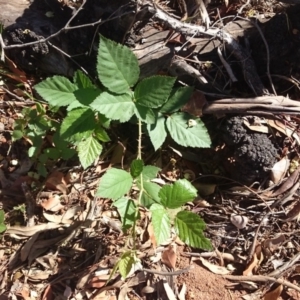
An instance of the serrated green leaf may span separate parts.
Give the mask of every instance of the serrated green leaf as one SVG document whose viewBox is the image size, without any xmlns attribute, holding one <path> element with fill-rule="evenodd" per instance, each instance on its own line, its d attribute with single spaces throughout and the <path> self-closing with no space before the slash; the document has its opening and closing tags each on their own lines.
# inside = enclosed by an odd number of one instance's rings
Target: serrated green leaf
<svg viewBox="0 0 300 300">
<path fill-rule="evenodd" d="M 128 193 L 132 185 L 133 181 L 131 175 L 127 172 L 123 170 L 112 168 L 107 171 L 103 176 L 100 181 L 100 182 L 96 195 L 105 198 L 110 198 L 113 200 L 115 200 L 123 196 Z"/>
<path fill-rule="evenodd" d="M 152 204 L 150 208 L 151 213 L 152 217 L 152 223 L 154 232 L 154 236 L 155 236 L 157 244 L 159 245 L 165 242 L 170 237 L 171 227 L 169 216 L 163 206 L 158 204 Z"/>
<path fill-rule="evenodd" d="M 81 71 L 82 70 L 78 70 L 74 73 L 73 80 L 74 84 L 78 86 L 79 89 L 85 88 L 89 88 L 94 87 L 94 85 L 88 76 Z"/>
<path fill-rule="evenodd" d="M 0 233 L 1 233 L 5 232 L 7 228 L 5 224 L 0 224 Z"/>
<path fill-rule="evenodd" d="M 135 259 L 133 255 L 130 251 L 128 251 L 123 254 L 118 264 L 119 264 L 119 270 L 121 275 L 125 280 L 126 278 L 130 272 L 135 263 Z"/>
<path fill-rule="evenodd" d="M 121 218 L 123 230 L 125 231 L 129 229 L 134 223 L 136 216 L 136 206 L 133 200 L 126 197 L 123 197 L 113 202 L 113 205 L 116 207 Z"/>
<path fill-rule="evenodd" d="M 88 106 L 100 95 L 102 91 L 99 89 L 92 87 L 87 87 L 89 88 L 84 88 L 76 90 L 74 93 L 76 100 L 77 101 L 72 102 L 68 107 L 68 111 L 72 110 L 76 108 Z"/>
<path fill-rule="evenodd" d="M 145 79 L 138 83 L 135 89 L 134 93 L 135 99 L 137 104 L 140 105 L 151 108 L 157 108 L 163 105 L 167 100 L 171 92 L 173 86 L 176 80 L 176 78 L 164 76 L 154 76 Z"/>
<path fill-rule="evenodd" d="M 173 90 L 169 98 L 165 104 L 164 104 L 160 110 L 162 114 L 172 113 L 178 111 L 183 105 L 187 103 L 191 96 L 193 91 L 193 87 L 180 87 L 178 88 Z"/>
<path fill-rule="evenodd" d="M 147 124 L 154 124 L 156 120 L 156 115 L 154 111 L 152 109 L 141 105 L 135 104 L 135 113 L 137 117 Z"/>
<path fill-rule="evenodd" d="M 147 125 L 147 128 L 150 139 L 155 150 L 156 151 L 159 149 L 165 140 L 167 136 L 166 128 L 165 127 L 165 117 L 161 115 L 157 118 L 157 119 L 155 124 Z"/>
<path fill-rule="evenodd" d="M 3 210 L 0 210 L 0 223 L 4 223 L 5 218 L 5 214 Z"/>
<path fill-rule="evenodd" d="M 146 180 L 143 184 L 143 188 L 142 190 L 140 182 L 137 182 L 137 184 L 140 190 L 141 196 L 141 200 L 140 198 L 141 204 L 141 205 L 147 208 L 149 208 L 152 204 L 156 203 L 160 203 L 159 192 L 161 188 L 158 184 L 151 182 L 147 182 Z"/>
<path fill-rule="evenodd" d="M 98 158 L 102 151 L 102 146 L 91 134 L 91 136 L 82 141 L 77 145 L 78 155 L 81 164 L 84 169 L 85 169 L 94 163 L 94 161 Z"/>
<path fill-rule="evenodd" d="M 58 107 L 70 105 L 73 101 L 77 101 L 73 93 L 73 92 L 79 88 L 74 84 L 69 81 L 66 77 L 60 76 L 54 76 L 45 80 L 34 86 L 39 95 L 45 99 L 50 105 Z"/>
<path fill-rule="evenodd" d="M 155 178 L 156 178 L 158 173 L 161 169 L 155 166 L 149 165 L 148 166 L 144 166 L 142 173 L 143 177 L 143 181 L 149 181 Z"/>
<path fill-rule="evenodd" d="M 138 159 L 131 161 L 130 170 L 131 176 L 134 178 L 138 177 L 141 173 L 143 171 L 144 163 L 142 160 Z"/>
<path fill-rule="evenodd" d="M 205 224 L 203 220 L 199 216 L 194 213 L 186 211 L 182 211 L 177 214 L 175 220 L 175 224 L 174 224 L 176 232 L 181 240 L 188 245 L 192 247 L 208 250 L 212 250 L 212 246 L 210 242 L 204 235 L 203 231 L 205 228 Z"/>
<path fill-rule="evenodd" d="M 100 127 L 99 125 L 95 130 L 94 133 L 96 138 L 100 141 L 105 142 L 109 142 L 110 140 L 109 136 L 108 135 L 104 128 Z"/>
<path fill-rule="evenodd" d="M 100 46 L 98 51 L 97 66 L 97 70 L 99 78 L 103 85 L 109 89 L 110 91 L 118 94 L 122 94 L 136 83 L 139 77 L 139 66 L 138 61 L 136 57 L 132 51 L 127 47 L 123 46 L 101 36 L 100 41 Z"/>
<path fill-rule="evenodd" d="M 91 104 L 90 107 L 103 114 L 108 118 L 114 120 L 118 120 L 121 122 L 126 122 L 131 118 L 134 113 L 134 104 L 132 100 L 132 96 L 130 93 L 126 93 L 118 95 L 114 95 L 107 92 L 104 92 L 96 98 Z"/>
<path fill-rule="evenodd" d="M 206 127 L 202 121 L 198 118 L 196 118 L 186 113 L 179 112 L 181 113 L 175 113 L 168 117 L 166 122 L 166 126 L 171 136 L 177 144 L 187 147 L 191 147 L 208 148 L 211 146 L 211 141 Z M 193 119 L 194 127 L 189 127 L 189 122 L 190 124 Z"/>
<path fill-rule="evenodd" d="M 64 140 L 75 143 L 87 138 L 92 134 L 95 128 L 96 124 L 94 113 L 90 108 L 79 108 L 72 111 L 70 111 L 63 121 L 60 130 L 60 137 Z"/>
<path fill-rule="evenodd" d="M 162 205 L 163 205 L 168 208 L 174 209 L 179 207 L 190 201 L 192 201 L 196 198 L 197 194 L 197 191 L 190 182 L 185 179 L 179 179 L 181 180 L 177 180 L 174 184 L 170 185 L 164 185 L 161 189 L 159 193 L 159 196 L 161 200 Z"/>
</svg>

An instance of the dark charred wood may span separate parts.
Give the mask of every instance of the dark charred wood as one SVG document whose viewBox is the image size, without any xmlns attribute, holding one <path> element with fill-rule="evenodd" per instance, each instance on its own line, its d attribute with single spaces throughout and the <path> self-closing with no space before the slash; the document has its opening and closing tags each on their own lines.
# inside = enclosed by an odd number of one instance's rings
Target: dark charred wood
<svg viewBox="0 0 300 300">
<path fill-rule="evenodd" d="M 6 53 L 22 70 L 47 74 L 61 74 L 70 77 L 79 65 L 86 69 L 91 76 L 96 77 L 95 68 L 98 44 L 99 34 L 131 47 L 139 60 L 142 78 L 163 71 L 169 70 L 187 83 L 194 84 L 199 88 L 206 91 L 221 92 L 226 94 L 235 93 L 236 97 L 242 94 L 252 96 L 252 91 L 244 80 L 245 68 L 229 51 L 223 53 L 224 57 L 231 67 L 239 81 L 226 90 L 225 87 L 230 80 L 217 54 L 217 47 L 224 48 L 220 40 L 203 37 L 189 38 L 186 46 L 178 52 L 179 45 L 171 41 L 174 37 L 171 30 L 153 22 L 151 12 L 147 9 L 147 5 L 137 7 L 136 1 L 120 0 L 116 1 L 100 0 L 87 0 L 83 10 L 74 19 L 70 25 L 75 26 L 101 21 L 102 25 L 79 28 L 62 32 L 57 36 L 45 42 L 23 48 L 7 49 Z M 14 12 L 14 6 L 7 6 L 10 11 L 10 16 L 20 15 L 13 24 L 12 16 L 6 23 L 7 26 L 3 34 L 4 40 L 6 45 L 22 44 L 43 39 L 62 29 L 67 23 L 74 13 L 74 8 L 64 5 L 56 0 L 36 0 L 24 10 L 24 6 L 16 5 L 22 0 L 12 0 L 16 3 Z M 263 31 L 270 50 L 270 67 L 271 73 L 299 77 L 300 71 L 297 62 L 299 58 L 299 42 L 300 22 L 298 17 L 300 5 L 290 8 L 286 14 L 276 16 L 260 26 Z M 264 84 L 268 86 L 269 82 L 266 76 L 266 67 L 267 59 L 265 46 L 259 33 L 251 22 L 243 20 L 226 23 L 224 30 L 246 48 L 248 37 L 250 42 L 248 54 L 254 58 L 259 74 L 264 80 Z M 187 58 L 188 63 L 205 77 L 209 84 L 197 80 L 190 74 L 175 73 L 174 66 L 170 68 L 174 59 L 178 55 L 183 59 Z M 7 19 L 7 13 L 0 12 L 0 19 Z M 71 59 L 51 46 L 53 45 L 69 55 Z M 207 67 L 207 62 L 211 62 L 211 66 Z M 272 36 L 272 31 L 277 33 Z"/>
</svg>

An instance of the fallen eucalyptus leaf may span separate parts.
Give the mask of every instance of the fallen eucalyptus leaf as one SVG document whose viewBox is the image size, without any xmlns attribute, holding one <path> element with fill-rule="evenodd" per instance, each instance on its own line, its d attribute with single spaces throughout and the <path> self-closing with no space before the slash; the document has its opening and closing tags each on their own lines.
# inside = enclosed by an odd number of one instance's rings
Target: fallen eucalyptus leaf
<svg viewBox="0 0 300 300">
<path fill-rule="evenodd" d="M 227 268 L 220 266 L 215 265 L 204 259 L 205 258 L 200 257 L 199 259 L 205 267 L 215 274 L 222 275 L 226 275 L 230 273 L 230 272 Z"/>
<path fill-rule="evenodd" d="M 290 163 L 289 159 L 287 157 L 283 157 L 281 160 L 274 164 L 274 165 L 271 170 L 270 175 L 270 176 L 272 180 L 275 184 L 279 183 L 284 177 L 289 167 Z"/>
</svg>

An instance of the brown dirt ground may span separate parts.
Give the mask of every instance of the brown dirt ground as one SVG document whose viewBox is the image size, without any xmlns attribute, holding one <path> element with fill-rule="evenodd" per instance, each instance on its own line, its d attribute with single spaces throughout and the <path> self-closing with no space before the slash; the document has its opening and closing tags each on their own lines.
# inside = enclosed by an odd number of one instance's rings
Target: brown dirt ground
<svg viewBox="0 0 300 300">
<path fill-rule="evenodd" d="M 242 293 L 237 290 L 231 290 L 226 287 L 233 286 L 233 284 L 220 276 L 213 273 L 204 268 L 199 260 L 193 260 L 193 268 L 187 273 L 178 276 L 177 282 L 180 288 L 185 282 L 187 290 L 186 300 L 236 300 L 241 299 Z M 178 268 L 186 268 L 189 264 L 189 259 L 185 257 L 181 256 Z"/>
</svg>

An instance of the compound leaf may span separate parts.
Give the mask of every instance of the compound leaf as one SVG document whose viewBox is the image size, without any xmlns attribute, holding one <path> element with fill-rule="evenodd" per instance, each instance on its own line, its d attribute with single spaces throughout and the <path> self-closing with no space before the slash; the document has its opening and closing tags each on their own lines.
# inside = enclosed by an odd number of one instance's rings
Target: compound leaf
<svg viewBox="0 0 300 300">
<path fill-rule="evenodd" d="M 89 108 L 79 108 L 69 112 L 65 119 L 63 121 L 60 130 L 60 137 L 64 140 L 72 142 L 79 142 L 83 139 L 88 138 L 92 134 L 94 130 L 96 125 L 96 121 L 94 116 L 94 112 Z"/>
<path fill-rule="evenodd" d="M 127 197 L 123 197 L 117 200 L 113 203 L 115 207 L 116 207 L 121 218 L 123 230 L 125 231 L 129 229 L 134 223 L 136 216 L 136 206 L 134 202 L 130 199 Z"/>
<path fill-rule="evenodd" d="M 122 94 L 136 83 L 139 77 L 139 68 L 138 61 L 136 57 L 132 51 L 127 47 L 121 45 L 102 36 L 101 36 L 100 40 L 100 44 L 98 52 L 97 66 L 97 70 L 99 78 L 103 85 L 111 91 L 118 94 Z"/>
<path fill-rule="evenodd" d="M 88 167 L 98 158 L 102 151 L 102 146 L 92 135 L 87 138 L 79 143 L 77 147 L 79 159 L 84 169 Z"/>
<path fill-rule="evenodd" d="M 147 208 L 149 208 L 152 204 L 156 203 L 160 203 L 159 192 L 161 188 L 158 184 L 151 182 L 147 182 L 146 180 L 143 184 L 143 189 L 141 186 L 139 182 L 137 182 L 138 187 L 140 188 L 141 198 L 141 205 Z"/>
<path fill-rule="evenodd" d="M 157 174 L 161 169 L 155 166 L 149 165 L 144 167 L 142 173 L 144 182 L 145 181 L 149 181 L 157 177 Z"/>
<path fill-rule="evenodd" d="M 34 87 L 40 96 L 44 98 L 50 105 L 59 107 L 66 106 L 70 104 L 74 101 L 76 101 L 76 98 L 73 92 L 79 88 L 65 77 L 61 76 L 54 76 L 41 82 Z"/>
<path fill-rule="evenodd" d="M 167 136 L 167 134 L 165 126 L 165 117 L 161 115 L 157 117 L 157 119 L 155 124 L 148 124 L 147 127 L 148 133 L 150 137 L 150 139 L 155 150 L 156 151 L 162 145 L 165 140 Z"/>
<path fill-rule="evenodd" d="M 73 82 L 77 85 L 79 89 L 83 88 L 87 88 L 94 87 L 94 85 L 88 76 L 80 70 L 77 70 L 74 74 L 73 78 Z"/>
<path fill-rule="evenodd" d="M 209 148 L 211 144 L 211 140 L 206 127 L 202 121 L 198 118 L 193 117 L 186 113 L 178 112 L 180 113 L 175 113 L 168 117 L 166 123 L 167 128 L 171 136 L 177 144 L 187 147 Z"/>
<path fill-rule="evenodd" d="M 161 189 L 159 193 L 159 196 L 161 200 L 162 205 L 163 205 L 168 208 L 174 209 L 179 207 L 186 203 L 195 199 L 197 195 L 197 191 L 190 182 L 185 179 L 179 179 L 181 180 L 177 180 L 174 184 L 170 185 L 164 185 Z"/>
<path fill-rule="evenodd" d="M 170 236 L 171 228 L 169 216 L 163 206 L 159 204 L 155 204 L 151 205 L 150 209 L 152 216 L 152 223 L 154 231 L 154 235 L 156 239 L 157 244 L 159 245 L 165 242 Z"/>
<path fill-rule="evenodd" d="M 140 105 L 151 108 L 157 108 L 163 105 L 167 100 L 171 92 L 173 86 L 176 80 L 176 78 L 164 76 L 154 76 L 145 79 L 138 83 L 135 89 L 134 93 L 135 99 L 137 104 Z"/>
<path fill-rule="evenodd" d="M 132 177 L 135 178 L 139 176 L 143 170 L 144 164 L 142 160 L 138 159 L 131 161 L 130 170 L 130 172 Z"/>
<path fill-rule="evenodd" d="M 211 250 L 212 246 L 209 240 L 204 236 L 203 231 L 205 228 L 205 224 L 203 220 L 199 216 L 194 213 L 187 211 L 181 211 L 176 215 L 175 220 L 175 224 L 174 224 L 176 232 L 181 240 L 191 247 L 193 247 L 207 250 Z"/>
<path fill-rule="evenodd" d="M 90 106 L 97 111 L 109 118 L 113 120 L 118 120 L 121 122 L 126 122 L 131 118 L 134 113 L 134 104 L 132 100 L 132 97 L 130 93 L 126 93 L 118 95 L 114 95 L 107 92 L 103 92 L 92 102 Z"/>
<path fill-rule="evenodd" d="M 193 87 L 180 87 L 172 91 L 171 95 L 167 101 L 162 107 L 160 110 L 160 113 L 165 114 L 172 113 L 178 111 L 183 105 L 187 103 L 191 96 L 193 91 Z"/>
<path fill-rule="evenodd" d="M 133 255 L 130 251 L 126 251 L 122 256 L 118 264 L 120 273 L 121 275 L 124 279 L 127 277 L 135 263 L 136 260 L 135 259 Z"/>
<path fill-rule="evenodd" d="M 100 182 L 96 195 L 105 198 L 110 198 L 113 200 L 115 200 L 123 196 L 124 196 L 124 194 L 128 193 L 131 187 L 133 182 L 132 178 L 129 173 L 123 170 L 112 168 L 107 171 L 103 176 L 100 181 Z"/>
</svg>

